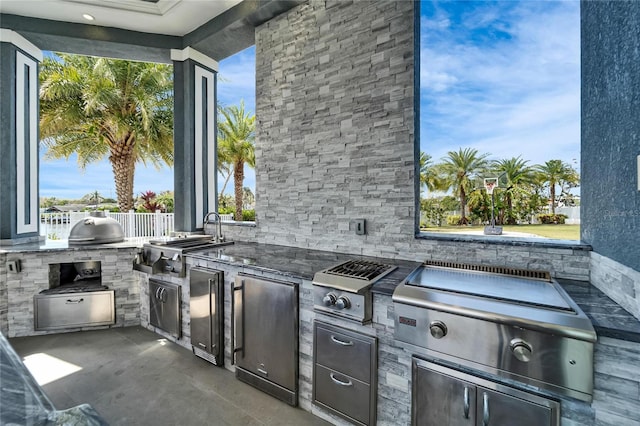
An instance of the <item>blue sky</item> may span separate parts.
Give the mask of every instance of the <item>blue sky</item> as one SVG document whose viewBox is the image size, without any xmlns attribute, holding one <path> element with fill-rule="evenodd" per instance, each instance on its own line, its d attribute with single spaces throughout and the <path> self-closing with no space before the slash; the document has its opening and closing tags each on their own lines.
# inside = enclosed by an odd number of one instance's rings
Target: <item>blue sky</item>
<svg viewBox="0 0 640 426">
<path fill-rule="evenodd" d="M 438 161 L 449 151 L 471 146 L 498 159 L 520 156 L 534 165 L 552 159 L 562 159 L 577 168 L 579 164 L 580 138 L 580 38 L 578 1 L 504 1 L 441 1 L 421 3 L 421 71 L 420 76 L 421 98 L 421 149 Z M 41 161 L 40 195 L 62 198 L 78 198 L 97 189 L 103 196 L 116 197 L 111 169 L 107 162 L 90 165 L 82 175 L 72 158 L 68 161 Z M 220 62 L 218 100 L 225 105 L 237 104 L 243 99 L 247 110 L 255 112 L 255 48 L 252 47 Z M 157 192 L 173 189 L 173 170 L 166 167 L 158 171 L 140 164 L 136 168 L 134 195 L 149 190 Z M 245 185 L 255 189 L 255 173 L 245 166 Z M 231 181 L 224 193 L 232 193 Z"/>
</svg>

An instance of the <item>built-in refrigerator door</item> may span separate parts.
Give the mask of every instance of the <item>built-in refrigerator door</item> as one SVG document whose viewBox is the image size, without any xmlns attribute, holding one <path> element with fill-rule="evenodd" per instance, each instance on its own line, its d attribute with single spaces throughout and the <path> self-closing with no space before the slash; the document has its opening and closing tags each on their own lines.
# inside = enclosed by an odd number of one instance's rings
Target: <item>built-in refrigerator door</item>
<svg viewBox="0 0 640 426">
<path fill-rule="evenodd" d="M 297 405 L 298 351 L 298 290 L 295 284 L 284 282 L 261 279 L 240 274 L 236 277 L 233 295 L 234 339 L 234 352 L 238 378 L 251 384 L 293 405 Z"/>
<path fill-rule="evenodd" d="M 219 271 L 196 268 L 191 268 L 190 273 L 190 323 L 191 343 L 195 354 L 217 365 L 222 365 L 224 360 L 223 347 L 223 272 Z"/>
</svg>

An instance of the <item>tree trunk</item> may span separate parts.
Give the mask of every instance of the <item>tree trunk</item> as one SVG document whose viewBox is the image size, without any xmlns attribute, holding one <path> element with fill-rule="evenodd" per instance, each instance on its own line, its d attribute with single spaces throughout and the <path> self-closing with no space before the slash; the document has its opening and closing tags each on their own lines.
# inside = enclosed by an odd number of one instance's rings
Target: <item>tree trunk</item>
<svg viewBox="0 0 640 426">
<path fill-rule="evenodd" d="M 465 212 L 466 208 L 466 194 L 463 188 L 461 186 L 460 191 L 460 197 L 461 213 L 461 217 L 459 223 L 461 225 L 466 225 L 468 222 Z"/>
<path fill-rule="evenodd" d="M 551 204 L 552 210 L 552 214 L 555 215 L 555 184 L 554 182 L 550 182 L 550 190 L 552 205 Z"/>
<path fill-rule="evenodd" d="M 134 208 L 133 197 L 133 187 L 135 167 L 135 157 L 132 143 L 122 142 L 111 148 L 111 153 L 109 160 L 111 164 L 115 182 L 118 205 L 121 212 L 126 212 Z"/>
<path fill-rule="evenodd" d="M 235 221 L 242 221 L 243 219 L 242 215 L 243 205 L 243 192 L 244 170 L 244 161 L 239 161 L 234 164 L 234 178 L 235 200 Z"/>
</svg>

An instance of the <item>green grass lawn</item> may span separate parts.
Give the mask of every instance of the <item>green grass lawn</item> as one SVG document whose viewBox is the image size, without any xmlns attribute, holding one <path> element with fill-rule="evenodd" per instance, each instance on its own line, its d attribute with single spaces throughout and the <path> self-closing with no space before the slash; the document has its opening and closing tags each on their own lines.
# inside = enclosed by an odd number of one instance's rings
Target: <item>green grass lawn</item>
<svg viewBox="0 0 640 426">
<path fill-rule="evenodd" d="M 503 231 L 531 234 L 552 239 L 573 240 L 580 240 L 580 225 L 564 225 L 542 224 L 536 224 L 534 225 L 507 225 L 503 226 Z M 444 226 L 440 227 L 434 227 L 422 228 L 421 231 L 426 232 L 453 233 L 482 233 L 484 226 Z"/>
</svg>

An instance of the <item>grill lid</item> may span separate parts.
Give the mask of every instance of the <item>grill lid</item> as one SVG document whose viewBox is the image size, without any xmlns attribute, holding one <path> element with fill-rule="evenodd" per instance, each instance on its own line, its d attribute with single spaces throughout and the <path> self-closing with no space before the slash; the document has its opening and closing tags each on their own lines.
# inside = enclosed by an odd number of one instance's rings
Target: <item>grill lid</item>
<svg viewBox="0 0 640 426">
<path fill-rule="evenodd" d="M 79 245 L 100 244 L 122 242 L 124 239 L 124 233 L 120 224 L 114 219 L 106 217 L 104 211 L 92 211 L 90 216 L 79 221 L 71 228 L 68 240 L 69 244 L 74 245 Z"/>
<path fill-rule="evenodd" d="M 396 266 L 384 264 L 376 262 L 361 260 L 350 260 L 316 273 L 313 280 L 313 284 L 318 286 L 329 287 L 344 291 L 355 293 L 360 293 L 388 274 L 398 268 Z"/>
</svg>

